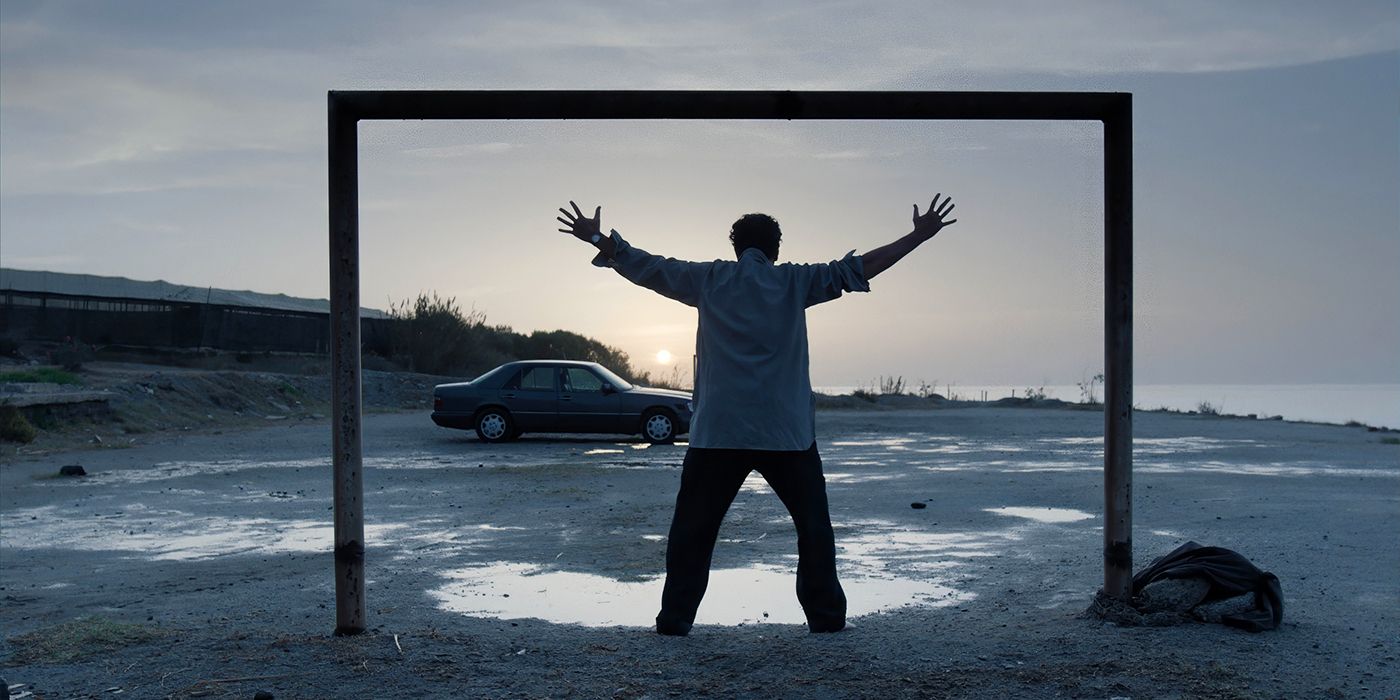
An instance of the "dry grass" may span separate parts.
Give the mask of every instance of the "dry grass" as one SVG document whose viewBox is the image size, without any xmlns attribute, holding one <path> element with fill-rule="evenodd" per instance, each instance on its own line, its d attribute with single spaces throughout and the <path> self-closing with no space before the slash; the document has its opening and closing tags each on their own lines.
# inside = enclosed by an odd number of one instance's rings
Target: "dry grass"
<svg viewBox="0 0 1400 700">
<path fill-rule="evenodd" d="M 80 376 L 72 372 L 52 367 L 38 367 L 38 368 L 15 371 L 0 372 L 0 383 L 50 383 L 64 385 L 81 384 Z"/>
<path fill-rule="evenodd" d="M 16 650 L 14 660 L 20 663 L 63 664 L 78 658 L 156 639 L 165 636 L 167 632 L 151 626 L 119 622 L 99 616 L 92 616 L 77 619 L 32 631 L 9 640 Z"/>
</svg>

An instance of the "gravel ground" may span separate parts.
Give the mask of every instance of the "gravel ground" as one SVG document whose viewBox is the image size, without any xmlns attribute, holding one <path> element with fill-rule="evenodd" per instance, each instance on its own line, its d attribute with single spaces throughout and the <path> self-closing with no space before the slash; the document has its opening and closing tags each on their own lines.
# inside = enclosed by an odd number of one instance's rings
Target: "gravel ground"
<svg viewBox="0 0 1400 700">
<path fill-rule="evenodd" d="M 1150 698 L 1393 697 L 1400 693 L 1396 656 L 1400 558 L 1400 448 L 1363 429 L 1143 413 L 1136 420 L 1135 556 L 1139 567 L 1187 540 L 1236 549 L 1281 578 L 1286 606 L 1283 629 L 1255 635 L 1211 624 L 1124 629 L 1081 616 L 1100 580 L 1101 414 L 1090 411 L 972 408 L 928 411 L 820 412 L 818 421 L 843 575 L 856 629 L 832 635 L 808 635 L 791 594 L 795 538 L 779 501 L 755 478 L 741 493 L 722 530 L 709 593 L 691 637 L 661 638 L 643 627 L 656 610 L 668 522 L 684 446 L 645 447 L 635 441 L 532 436 L 509 445 L 484 445 L 468 434 L 433 427 L 422 412 L 370 414 L 365 421 L 369 633 L 335 639 L 331 584 L 329 428 L 322 418 L 212 434 L 187 434 L 127 448 L 5 457 L 0 470 L 0 675 L 37 697 L 251 697 L 260 689 L 280 698 L 359 697 L 1017 697 Z M 86 478 L 51 478 L 65 464 L 84 464 Z"/>
</svg>

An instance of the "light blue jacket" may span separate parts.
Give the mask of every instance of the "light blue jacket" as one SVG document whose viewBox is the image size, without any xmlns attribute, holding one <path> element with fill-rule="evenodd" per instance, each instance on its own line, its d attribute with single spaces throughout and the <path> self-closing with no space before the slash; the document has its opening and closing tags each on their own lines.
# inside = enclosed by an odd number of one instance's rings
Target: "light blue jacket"
<svg viewBox="0 0 1400 700">
<path fill-rule="evenodd" d="M 756 248 L 745 249 L 737 261 L 692 262 L 660 257 L 630 245 L 615 230 L 610 233 L 617 250 L 611 261 L 600 253 L 592 264 L 612 268 L 627 280 L 698 309 L 697 341 L 698 368 L 694 393 L 695 410 L 688 439 L 691 447 L 772 450 L 806 450 L 815 442 L 815 401 L 811 390 L 805 308 L 840 297 L 844 291 L 869 291 L 862 258 L 852 251 L 839 260 L 823 264 L 775 264 Z"/>
</svg>

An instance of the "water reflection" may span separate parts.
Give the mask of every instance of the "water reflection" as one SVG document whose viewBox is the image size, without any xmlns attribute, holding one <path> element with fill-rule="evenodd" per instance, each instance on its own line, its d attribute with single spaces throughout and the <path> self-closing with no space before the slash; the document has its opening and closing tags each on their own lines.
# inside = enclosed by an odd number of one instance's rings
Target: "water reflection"
<svg viewBox="0 0 1400 700">
<path fill-rule="evenodd" d="M 1063 508 L 1039 507 L 1001 507 L 984 509 L 986 512 L 1027 519 L 1043 523 L 1065 523 L 1081 521 L 1093 518 L 1092 514 L 1079 510 Z"/>
<path fill-rule="evenodd" d="M 529 618 L 589 626 L 651 626 L 665 579 L 659 575 L 636 583 L 593 574 L 553 570 L 518 562 L 496 562 L 444 573 L 449 582 L 429 593 L 443 609 L 469 615 L 514 619 Z M 804 623 L 805 619 L 793 592 L 793 570 L 787 567 L 759 566 L 740 569 L 718 569 L 711 572 L 707 595 L 697 614 L 698 624 Z M 949 606 L 971 599 L 972 595 L 929 581 L 907 579 L 847 577 L 842 582 L 851 606 L 847 613 L 852 617 L 914 605 Z"/>
</svg>

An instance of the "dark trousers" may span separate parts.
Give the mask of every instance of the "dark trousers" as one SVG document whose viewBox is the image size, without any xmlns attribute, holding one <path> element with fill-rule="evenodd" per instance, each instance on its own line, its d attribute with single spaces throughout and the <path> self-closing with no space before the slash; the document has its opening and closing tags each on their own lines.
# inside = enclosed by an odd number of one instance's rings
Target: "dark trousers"
<svg viewBox="0 0 1400 700">
<path fill-rule="evenodd" d="M 797 596 L 813 632 L 839 631 L 845 624 L 846 600 L 836 574 L 834 538 L 830 520 L 820 457 L 815 443 L 804 451 L 778 451 L 690 448 L 685 456 L 682 478 L 668 541 L 666 560 L 667 573 L 657 625 L 662 633 L 684 634 L 689 630 L 707 586 L 712 556 L 721 521 L 749 473 L 757 469 L 785 505 L 797 528 L 799 561 L 796 584 Z"/>
</svg>

